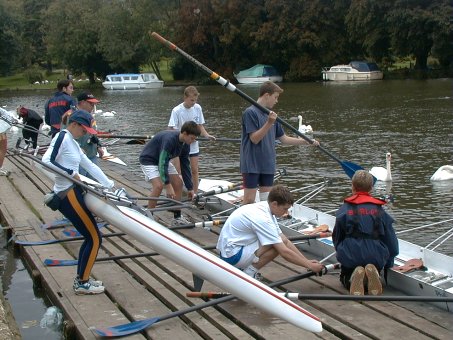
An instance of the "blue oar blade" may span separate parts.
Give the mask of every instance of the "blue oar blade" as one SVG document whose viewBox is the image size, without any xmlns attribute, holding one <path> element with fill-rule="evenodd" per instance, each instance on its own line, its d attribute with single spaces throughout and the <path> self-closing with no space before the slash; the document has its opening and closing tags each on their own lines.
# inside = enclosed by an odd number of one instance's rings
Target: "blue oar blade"
<svg viewBox="0 0 453 340">
<path fill-rule="evenodd" d="M 73 266 L 78 264 L 78 260 L 63 260 L 49 259 L 45 259 L 44 261 L 44 265 L 47 266 Z"/>
<path fill-rule="evenodd" d="M 360 166 L 354 163 L 346 161 L 341 161 L 341 163 L 340 163 L 343 169 L 349 178 L 352 178 L 354 174 L 357 170 L 364 170 L 363 167 Z"/>
<path fill-rule="evenodd" d="M 43 245 L 47 245 L 55 243 L 60 242 L 59 240 L 53 240 L 35 241 L 30 241 L 20 240 L 16 240 L 15 243 L 20 245 L 27 246 L 34 246 Z"/>
<path fill-rule="evenodd" d="M 97 328 L 93 331 L 98 335 L 104 337 L 117 337 L 129 335 L 137 333 L 144 330 L 149 327 L 161 320 L 159 316 L 152 318 L 136 321 L 129 323 L 124 324 L 105 328 Z"/>
</svg>

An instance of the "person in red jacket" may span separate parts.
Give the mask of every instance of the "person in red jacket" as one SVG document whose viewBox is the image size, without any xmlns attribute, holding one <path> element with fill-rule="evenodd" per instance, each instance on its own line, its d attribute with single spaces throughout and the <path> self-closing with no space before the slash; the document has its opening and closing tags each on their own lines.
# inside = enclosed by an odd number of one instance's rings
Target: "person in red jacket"
<svg viewBox="0 0 453 340">
<path fill-rule="evenodd" d="M 394 258 L 399 253 L 398 240 L 392 225 L 394 220 L 383 208 L 385 201 L 372 197 L 370 193 L 373 187 L 373 176 L 365 170 L 357 170 L 352 179 L 352 196 L 345 199 L 343 204 L 336 213 L 336 220 L 332 237 L 337 254 L 337 258 L 341 265 L 340 281 L 352 295 L 364 295 L 366 285 L 370 295 L 379 295 L 383 292 L 379 274 L 384 268 L 384 275 L 386 269 L 393 266 Z"/>
</svg>

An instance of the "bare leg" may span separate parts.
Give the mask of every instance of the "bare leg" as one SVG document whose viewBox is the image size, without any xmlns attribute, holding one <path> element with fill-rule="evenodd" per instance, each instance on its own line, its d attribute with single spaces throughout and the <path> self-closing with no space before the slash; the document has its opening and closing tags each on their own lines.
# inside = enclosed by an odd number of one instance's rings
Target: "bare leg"
<svg viewBox="0 0 453 340">
<path fill-rule="evenodd" d="M 242 204 L 244 205 L 248 204 L 255 203 L 257 189 L 252 189 L 244 188 L 244 193 L 243 200 Z"/>
<path fill-rule="evenodd" d="M 4 159 L 6 155 L 7 149 L 7 139 L 2 139 L 4 140 L 0 140 L 0 167 L 4 166 L 3 165 Z"/>
<path fill-rule="evenodd" d="M 162 192 L 163 188 L 163 184 L 160 178 L 161 177 L 157 177 L 150 180 L 151 184 L 152 187 L 150 196 L 153 197 L 158 198 Z M 151 209 L 156 207 L 157 201 L 155 200 L 149 200 L 148 203 L 148 208 L 150 208 Z"/>
<path fill-rule="evenodd" d="M 182 197 L 182 193 L 183 183 L 181 178 L 179 174 L 170 174 L 169 177 L 170 183 L 172 186 L 175 194 L 175 198 L 176 200 L 180 201 Z"/>
<path fill-rule="evenodd" d="M 267 245 L 259 248 L 255 253 L 255 254 L 259 259 L 260 260 L 256 263 L 252 263 L 253 267 L 260 269 L 261 268 L 270 262 L 275 258 L 278 256 L 278 252 L 276 251 L 272 245 Z"/>
<path fill-rule="evenodd" d="M 199 157 L 197 156 L 193 156 L 195 157 L 190 157 L 190 162 L 192 175 L 193 187 L 195 195 L 198 191 L 199 179 Z"/>
</svg>

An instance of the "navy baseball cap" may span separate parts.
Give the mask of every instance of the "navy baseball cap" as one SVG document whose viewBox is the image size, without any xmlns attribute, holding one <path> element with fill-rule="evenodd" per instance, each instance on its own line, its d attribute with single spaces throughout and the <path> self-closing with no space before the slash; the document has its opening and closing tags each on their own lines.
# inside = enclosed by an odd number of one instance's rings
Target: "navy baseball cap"
<svg viewBox="0 0 453 340">
<path fill-rule="evenodd" d="M 84 110 L 75 110 L 69 117 L 68 124 L 72 122 L 76 122 L 82 125 L 85 130 L 89 133 L 93 135 L 97 134 L 97 131 L 91 127 L 92 125 L 93 118 L 91 114 Z"/>
</svg>

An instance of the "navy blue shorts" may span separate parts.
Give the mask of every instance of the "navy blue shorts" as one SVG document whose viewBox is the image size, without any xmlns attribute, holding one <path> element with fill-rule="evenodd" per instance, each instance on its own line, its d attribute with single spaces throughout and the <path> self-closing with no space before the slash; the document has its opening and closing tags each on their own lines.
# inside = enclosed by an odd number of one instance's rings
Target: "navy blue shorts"
<svg viewBox="0 0 453 340">
<path fill-rule="evenodd" d="M 244 188 L 251 189 L 255 189 L 259 187 L 260 186 L 265 187 L 269 187 L 273 186 L 274 179 L 274 175 L 272 174 L 264 174 L 248 173 L 244 173 L 242 174 L 243 180 L 243 184 Z"/>
</svg>

